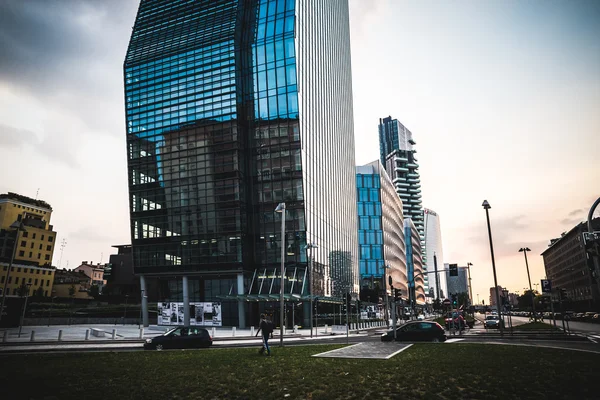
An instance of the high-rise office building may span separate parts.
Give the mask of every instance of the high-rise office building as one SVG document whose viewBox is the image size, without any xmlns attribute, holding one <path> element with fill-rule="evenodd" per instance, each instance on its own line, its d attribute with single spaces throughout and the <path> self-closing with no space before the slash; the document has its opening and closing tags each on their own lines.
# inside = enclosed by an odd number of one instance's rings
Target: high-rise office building
<svg viewBox="0 0 600 400">
<path fill-rule="evenodd" d="M 124 65 L 131 229 L 134 268 L 144 291 L 147 279 L 158 279 L 160 301 L 183 302 L 183 323 L 190 321 L 189 302 L 218 302 L 221 315 L 213 320 L 223 324 L 245 326 L 248 320 L 255 324 L 261 311 L 269 308 L 277 317 L 278 295 L 283 281 L 286 300 L 302 302 L 309 294 L 306 243 L 318 245 L 310 254 L 316 269 L 315 294 L 337 298 L 359 289 L 353 121 L 348 5 L 346 0 L 181 0 L 177 1 L 141 0 Z M 287 323 L 307 323 L 305 311 L 288 315 Z M 274 212 L 279 203 L 285 203 L 285 213 Z M 284 277 L 279 273 L 283 245 Z M 285 218 L 283 238 L 281 232 L 282 214 Z"/>
<path fill-rule="evenodd" d="M 426 251 L 429 256 L 426 262 L 429 280 L 429 290 L 427 296 L 433 299 L 439 298 L 444 299 L 448 292 L 446 276 L 446 272 L 438 272 L 436 275 L 435 270 L 440 271 L 444 270 L 443 252 L 441 231 L 439 215 L 435 211 L 425 208 L 424 211 L 424 227 L 425 245 Z"/>
<path fill-rule="evenodd" d="M 372 290 L 381 295 L 384 288 L 390 293 L 388 283 L 383 278 L 391 275 L 393 287 L 400 289 L 406 294 L 408 288 L 406 254 L 406 247 L 404 233 L 404 219 L 402 213 L 402 200 L 397 196 L 393 183 L 378 160 L 356 168 L 356 177 L 359 225 L 358 224 L 361 288 Z M 384 266 L 389 267 L 384 272 Z"/>
<path fill-rule="evenodd" d="M 402 200 L 404 216 L 412 219 L 419 233 L 421 239 L 422 259 L 424 263 L 428 263 L 425 243 L 424 228 L 424 220 L 421 195 L 421 187 L 415 148 L 416 143 L 413 139 L 412 132 L 396 119 L 389 117 L 380 119 L 379 129 L 380 155 L 381 161 L 394 184 L 397 192 Z M 425 274 L 425 291 L 429 292 L 428 281 L 428 274 Z"/>
<path fill-rule="evenodd" d="M 468 269 L 466 266 L 458 266 L 458 276 L 450 276 L 449 269 L 449 265 L 447 262 L 444 266 L 447 281 L 448 297 L 452 294 L 465 293 L 469 296 L 469 292 Z"/>
</svg>

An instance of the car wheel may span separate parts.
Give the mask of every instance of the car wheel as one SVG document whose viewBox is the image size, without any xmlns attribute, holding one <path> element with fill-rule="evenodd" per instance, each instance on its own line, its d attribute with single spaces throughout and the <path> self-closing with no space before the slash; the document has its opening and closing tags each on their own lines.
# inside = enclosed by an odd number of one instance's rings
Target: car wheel
<svg viewBox="0 0 600 400">
<path fill-rule="evenodd" d="M 440 341 L 440 339 L 436 337 L 434 338 L 433 338 L 432 342 L 435 343 L 439 343 Z"/>
<path fill-rule="evenodd" d="M 156 346 L 156 350 L 158 351 L 162 351 L 163 349 L 163 345 L 161 344 L 157 344 Z"/>
</svg>

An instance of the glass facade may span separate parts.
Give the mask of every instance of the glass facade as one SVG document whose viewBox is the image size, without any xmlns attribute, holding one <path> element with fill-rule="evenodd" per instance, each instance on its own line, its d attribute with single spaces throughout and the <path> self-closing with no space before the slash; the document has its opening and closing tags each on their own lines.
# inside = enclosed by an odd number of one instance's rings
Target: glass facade
<svg viewBox="0 0 600 400">
<path fill-rule="evenodd" d="M 429 256 L 426 261 L 427 268 L 429 279 L 429 292 L 426 294 L 433 299 L 438 298 L 444 299 L 448 292 L 446 274 L 438 271 L 437 278 L 435 272 L 435 265 L 437 262 L 437 270 L 440 271 L 444 269 L 444 263 L 441 231 L 439 215 L 435 211 L 425 208 L 424 213 L 425 220 L 424 225 L 425 246 L 427 249 Z"/>
<path fill-rule="evenodd" d="M 356 225 L 349 229 L 356 216 L 356 199 L 347 193 L 354 179 L 354 148 L 349 53 L 341 53 L 349 47 L 348 11 L 346 1 L 310 2 L 291 0 L 179 0 L 173 1 L 141 0 L 124 65 L 131 227 L 135 273 L 166 277 L 161 290 L 167 298 L 179 297 L 175 276 L 189 275 L 190 296 L 193 301 L 209 301 L 232 295 L 248 295 L 257 271 L 277 266 L 281 261 L 281 245 L 285 245 L 286 288 L 306 276 L 296 268 L 307 268 L 306 245 L 308 239 L 320 246 L 313 256 L 317 264 L 323 266 L 324 291 L 331 296 L 333 287 L 347 287 L 357 276 Z M 285 236 L 281 235 L 281 214 L 274 211 L 280 201 L 286 204 Z M 235 324 L 237 313 L 227 308 L 238 306 L 224 304 L 225 324 Z M 335 99 L 317 103 L 313 100 L 321 97 Z"/>
<path fill-rule="evenodd" d="M 420 236 L 416 227 L 411 218 L 406 218 L 404 221 L 404 229 L 406 245 L 406 254 L 409 295 L 411 304 L 414 300 L 417 305 L 422 305 L 426 303 L 425 290 L 425 271 L 421 256 L 421 244 Z"/>
<path fill-rule="evenodd" d="M 389 288 L 388 283 L 383 281 L 384 276 L 392 276 L 393 287 L 401 289 L 406 293 L 407 288 L 406 249 L 403 224 L 402 202 L 396 193 L 392 182 L 379 161 L 374 162 L 356 168 L 357 199 L 359 222 L 358 230 L 361 284 L 362 288 L 374 289 Z M 384 266 L 389 267 L 384 273 Z"/>
</svg>

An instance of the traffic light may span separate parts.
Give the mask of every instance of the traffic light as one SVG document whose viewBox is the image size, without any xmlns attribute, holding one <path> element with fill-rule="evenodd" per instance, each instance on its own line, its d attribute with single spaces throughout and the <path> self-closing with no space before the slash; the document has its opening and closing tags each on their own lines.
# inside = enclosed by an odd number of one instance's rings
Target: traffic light
<svg viewBox="0 0 600 400">
<path fill-rule="evenodd" d="M 394 288 L 394 301 L 396 301 L 396 302 L 401 300 L 401 289 L 396 288 L 395 290 Z"/>
<path fill-rule="evenodd" d="M 560 300 L 566 300 L 567 298 L 566 289 L 564 288 L 560 288 L 559 291 L 559 296 Z"/>
<path fill-rule="evenodd" d="M 450 264 L 449 267 L 449 275 L 457 277 L 458 275 L 458 265 L 456 264 Z"/>
<path fill-rule="evenodd" d="M 451 295 L 452 297 L 452 303 L 453 305 L 457 305 L 457 294 L 453 294 Z"/>
</svg>

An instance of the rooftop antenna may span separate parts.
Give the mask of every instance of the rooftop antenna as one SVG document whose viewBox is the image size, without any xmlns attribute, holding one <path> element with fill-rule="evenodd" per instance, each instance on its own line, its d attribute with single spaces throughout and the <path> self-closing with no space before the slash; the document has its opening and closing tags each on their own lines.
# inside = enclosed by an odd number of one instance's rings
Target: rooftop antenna
<svg viewBox="0 0 600 400">
<path fill-rule="evenodd" d="M 39 188 L 37 188 L 35 200 L 39 199 L 38 198 L 39 190 Z"/>
<path fill-rule="evenodd" d="M 60 269 L 62 261 L 63 253 L 65 246 L 66 248 L 67 242 L 65 238 L 63 238 L 61 242 L 60 248 L 61 252 L 61 255 L 59 260 L 59 264 L 58 268 Z M 68 266 L 68 262 L 67 260 L 67 264 Z"/>
<path fill-rule="evenodd" d="M 103 252 L 101 252 L 100 264 L 102 264 L 103 256 Z"/>
</svg>

